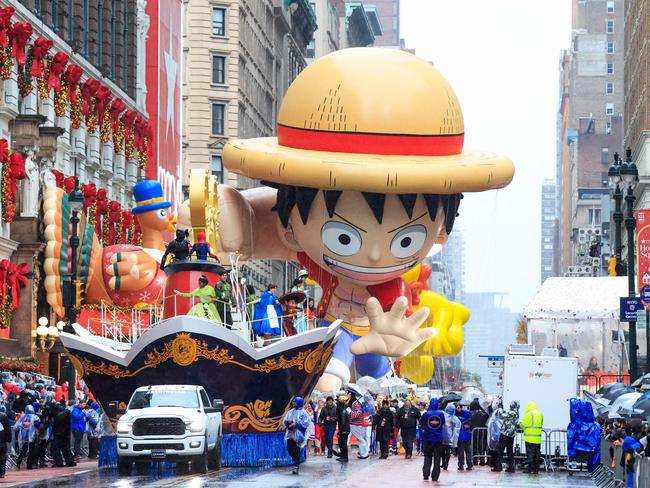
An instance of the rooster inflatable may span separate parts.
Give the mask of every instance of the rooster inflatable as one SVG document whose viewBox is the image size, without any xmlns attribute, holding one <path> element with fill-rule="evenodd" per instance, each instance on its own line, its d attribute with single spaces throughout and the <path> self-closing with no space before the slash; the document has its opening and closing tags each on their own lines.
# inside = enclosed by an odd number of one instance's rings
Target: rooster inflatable
<svg viewBox="0 0 650 488">
<path fill-rule="evenodd" d="M 156 181 L 146 180 L 134 185 L 135 206 L 132 211 L 138 220 L 142 233 L 142 246 L 120 244 L 102 247 L 94 226 L 89 223 L 86 215 L 81 215 L 78 233 L 81 242 L 77 252 L 77 276 L 83 287 L 84 304 L 112 303 L 120 307 L 134 307 L 161 302 L 165 280 L 165 272 L 160 270 L 160 261 L 165 250 L 163 231 L 175 231 L 170 210 L 171 203 L 164 199 L 161 185 Z M 63 189 L 52 186 L 44 191 L 43 205 L 46 247 L 44 268 L 46 276 L 45 281 L 48 302 L 59 316 L 64 316 L 63 285 L 71 270 L 71 251 L 69 247 L 71 209 L 67 194 Z"/>
</svg>

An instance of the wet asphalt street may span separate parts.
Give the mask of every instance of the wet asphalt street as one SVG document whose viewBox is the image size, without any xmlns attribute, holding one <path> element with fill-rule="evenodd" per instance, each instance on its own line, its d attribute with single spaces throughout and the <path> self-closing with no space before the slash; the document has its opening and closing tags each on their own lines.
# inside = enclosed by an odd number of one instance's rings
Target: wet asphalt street
<svg viewBox="0 0 650 488">
<path fill-rule="evenodd" d="M 151 488 L 155 487 L 196 488 L 222 487 L 239 488 L 254 486 L 264 486 L 264 488 L 317 486 L 322 487 L 347 486 L 354 487 L 372 487 L 386 483 L 400 488 L 429 486 L 531 488 L 578 488 L 596 486 L 584 475 L 578 474 L 571 476 L 564 472 L 544 474 L 533 476 L 524 474 L 492 473 L 488 467 L 477 467 L 473 472 L 458 472 L 454 467 L 442 472 L 438 483 L 422 481 L 422 457 L 407 461 L 400 457 L 392 457 L 387 460 L 373 458 L 361 461 L 354 459 L 347 465 L 342 465 L 334 460 L 321 457 L 311 457 L 301 468 L 300 476 L 292 475 L 289 468 L 253 469 L 229 468 L 203 475 L 193 475 L 175 476 L 173 472 L 143 476 L 119 477 L 115 470 L 92 470 L 69 477 L 50 479 L 20 485 L 21 487 L 40 488 L 64 487 L 87 488 Z"/>
</svg>

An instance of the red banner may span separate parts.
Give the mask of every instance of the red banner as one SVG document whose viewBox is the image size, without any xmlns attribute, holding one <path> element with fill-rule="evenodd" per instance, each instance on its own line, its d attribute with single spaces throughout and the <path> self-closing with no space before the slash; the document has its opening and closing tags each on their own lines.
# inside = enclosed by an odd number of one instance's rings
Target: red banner
<svg viewBox="0 0 650 488">
<path fill-rule="evenodd" d="M 638 291 L 640 291 L 643 286 L 650 285 L 650 209 L 645 209 L 641 210 L 636 210 L 636 232 L 637 254 L 637 261 Z"/>
<path fill-rule="evenodd" d="M 174 209 L 179 203 L 181 188 L 181 116 L 182 34 L 182 0 L 160 0 L 155 2 L 147 2 L 146 11 L 150 18 L 150 27 L 147 38 L 146 70 L 147 100 L 147 109 L 153 129 L 153 139 L 151 160 L 152 164 L 148 167 L 146 177 L 160 181 L 166 198 L 173 202 Z"/>
</svg>

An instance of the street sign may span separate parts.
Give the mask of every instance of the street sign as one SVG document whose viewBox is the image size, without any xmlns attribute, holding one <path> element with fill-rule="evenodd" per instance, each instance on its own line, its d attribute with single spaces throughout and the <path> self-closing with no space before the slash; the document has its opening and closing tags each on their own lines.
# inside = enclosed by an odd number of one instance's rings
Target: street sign
<svg viewBox="0 0 650 488">
<path fill-rule="evenodd" d="M 646 285 L 645 287 L 644 285 L 640 291 L 640 297 L 643 304 L 646 307 L 650 305 L 650 286 Z"/>
<path fill-rule="evenodd" d="M 637 312 L 643 309 L 643 305 L 641 302 L 641 298 L 636 297 L 632 298 L 626 297 L 620 297 L 620 321 L 637 321 Z"/>
<path fill-rule="evenodd" d="M 504 362 L 504 356 L 488 356 L 488 368 L 499 368 L 499 369 L 503 368 Z"/>
</svg>

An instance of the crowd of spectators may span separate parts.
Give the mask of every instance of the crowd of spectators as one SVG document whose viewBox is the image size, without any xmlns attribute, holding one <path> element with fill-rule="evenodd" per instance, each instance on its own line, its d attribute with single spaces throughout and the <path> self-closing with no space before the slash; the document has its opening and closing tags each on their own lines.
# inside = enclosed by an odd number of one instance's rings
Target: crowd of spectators
<svg viewBox="0 0 650 488">
<path fill-rule="evenodd" d="M 78 383 L 74 389 L 69 389 L 67 382 L 56 384 L 52 378 L 30 373 L 2 371 L 0 375 L 2 386 L 0 390 L 0 479 L 5 477 L 7 468 L 26 469 L 30 470 L 52 466 L 60 467 L 64 466 L 73 467 L 83 456 L 95 460 L 98 456 L 98 440 L 102 433 L 102 422 L 100 406 L 92 397 L 82 383 Z"/>
</svg>

